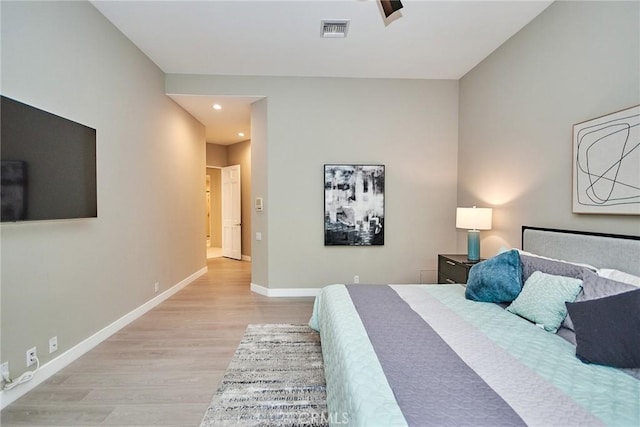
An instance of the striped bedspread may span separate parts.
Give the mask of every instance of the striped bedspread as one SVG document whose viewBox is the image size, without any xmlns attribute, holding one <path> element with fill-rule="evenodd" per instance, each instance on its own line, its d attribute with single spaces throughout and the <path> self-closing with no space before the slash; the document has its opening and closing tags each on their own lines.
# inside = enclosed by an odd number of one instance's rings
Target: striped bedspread
<svg viewBox="0 0 640 427">
<path fill-rule="evenodd" d="M 549 333 L 493 304 L 472 302 L 464 299 L 464 288 L 458 285 L 426 285 L 354 286 L 333 285 L 325 288 L 316 300 L 310 326 L 320 331 L 325 368 L 329 419 L 335 425 L 368 426 L 445 426 L 462 425 L 485 426 L 521 425 L 544 426 L 640 426 L 640 380 L 614 368 L 583 364 L 574 355 L 575 347 L 557 335 Z"/>
</svg>

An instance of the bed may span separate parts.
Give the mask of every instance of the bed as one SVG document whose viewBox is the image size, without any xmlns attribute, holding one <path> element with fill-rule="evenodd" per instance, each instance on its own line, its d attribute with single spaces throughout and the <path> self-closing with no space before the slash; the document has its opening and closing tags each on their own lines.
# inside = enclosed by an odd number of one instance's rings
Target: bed
<svg viewBox="0 0 640 427">
<path fill-rule="evenodd" d="M 521 289 L 516 299 L 533 288 L 534 278 L 557 281 L 559 289 L 571 288 L 572 298 L 562 297 L 571 316 L 563 317 L 557 329 L 550 328 L 551 321 L 526 320 L 520 312 L 510 312 L 516 302 L 478 302 L 467 298 L 478 285 L 479 277 L 498 277 L 494 270 L 473 266 L 467 288 L 462 285 L 333 285 L 325 287 L 316 299 L 310 326 L 320 332 L 325 369 L 329 424 L 357 426 L 445 426 L 461 425 L 484 426 L 522 425 L 543 426 L 640 426 L 640 371 L 633 356 L 640 347 L 640 335 L 631 335 L 631 351 L 615 352 L 612 346 L 595 345 L 597 357 L 588 352 L 587 326 L 606 318 L 600 310 L 595 316 L 589 311 L 607 307 L 624 307 L 627 324 L 637 328 L 640 309 L 637 297 L 640 284 L 635 282 L 640 274 L 640 237 L 578 232 L 525 226 L 522 232 L 522 251 L 509 250 L 491 259 L 518 259 Z M 609 285 L 625 284 L 624 291 L 598 293 L 602 283 Z M 631 357 L 631 361 L 611 361 L 605 357 L 617 358 L 620 354 Z M 556 268 L 579 271 L 573 276 L 559 272 Z M 546 305 L 535 303 L 534 310 Z M 577 356 L 576 337 L 581 353 Z M 554 268 L 541 274 L 550 264 Z"/>
</svg>

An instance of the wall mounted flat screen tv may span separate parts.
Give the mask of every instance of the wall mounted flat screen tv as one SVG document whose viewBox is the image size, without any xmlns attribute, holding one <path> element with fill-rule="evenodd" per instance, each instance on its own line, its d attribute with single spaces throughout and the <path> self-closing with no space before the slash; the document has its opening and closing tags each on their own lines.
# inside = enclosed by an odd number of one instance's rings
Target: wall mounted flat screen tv
<svg viewBox="0 0 640 427">
<path fill-rule="evenodd" d="M 0 198 L 2 222 L 83 218 L 97 217 L 96 140 L 96 130 L 86 126 L 3 96 L 1 96 L 0 117 L 0 157 L 1 179 Z"/>
</svg>

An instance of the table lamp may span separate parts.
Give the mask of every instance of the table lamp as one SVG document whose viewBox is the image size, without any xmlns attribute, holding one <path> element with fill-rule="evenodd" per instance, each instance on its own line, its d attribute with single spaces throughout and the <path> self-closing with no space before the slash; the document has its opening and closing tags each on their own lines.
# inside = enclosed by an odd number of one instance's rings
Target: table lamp
<svg viewBox="0 0 640 427">
<path fill-rule="evenodd" d="M 469 208 L 457 208 L 456 217 L 456 228 L 467 229 L 468 231 L 468 250 L 467 257 L 469 261 L 479 261 L 480 257 L 480 230 L 490 230 L 492 221 L 492 208 L 479 208 L 475 207 Z"/>
</svg>

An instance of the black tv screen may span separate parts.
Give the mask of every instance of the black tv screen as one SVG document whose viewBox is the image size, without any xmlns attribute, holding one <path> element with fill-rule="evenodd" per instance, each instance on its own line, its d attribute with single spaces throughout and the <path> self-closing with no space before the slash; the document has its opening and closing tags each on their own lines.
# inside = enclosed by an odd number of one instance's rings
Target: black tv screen
<svg viewBox="0 0 640 427">
<path fill-rule="evenodd" d="M 82 218 L 97 217 L 96 154 L 96 130 L 86 126 L 6 97 L 1 96 L 0 117 L 1 222 Z"/>
</svg>

